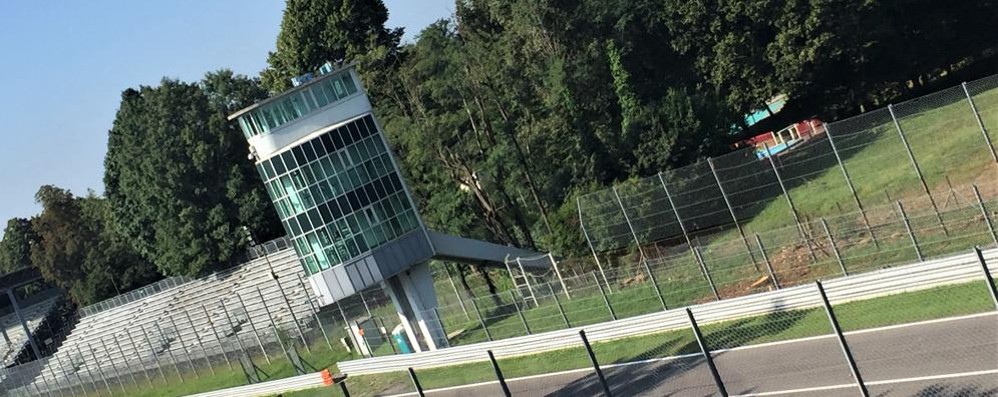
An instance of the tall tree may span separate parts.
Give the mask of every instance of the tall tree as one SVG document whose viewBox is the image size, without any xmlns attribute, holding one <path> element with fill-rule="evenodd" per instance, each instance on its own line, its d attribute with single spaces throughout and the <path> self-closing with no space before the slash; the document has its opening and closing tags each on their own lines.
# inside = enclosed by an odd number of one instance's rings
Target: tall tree
<svg viewBox="0 0 998 397">
<path fill-rule="evenodd" d="M 66 190 L 51 186 L 41 186 L 35 198 L 43 208 L 42 213 L 31 221 L 33 229 L 37 231 L 37 242 L 31 246 L 31 261 L 40 271 L 45 280 L 68 291 L 73 301 L 79 305 L 89 304 L 146 284 L 161 277 L 150 263 L 139 256 L 118 236 L 108 227 L 109 207 L 107 200 L 91 194 L 80 199 Z"/>
<path fill-rule="evenodd" d="M 105 187 L 117 226 L 130 240 L 137 251 L 166 275 L 194 275 L 233 264 L 246 242 L 241 227 L 247 227 L 260 242 L 280 235 L 279 225 L 257 174 L 247 156 L 247 146 L 237 127 L 226 120 L 226 114 L 264 97 L 265 93 L 255 80 L 226 71 L 208 74 L 200 85 L 165 79 L 157 86 L 124 90 L 120 107 L 109 135 L 108 152 L 105 162 Z"/>
<path fill-rule="evenodd" d="M 31 220 L 23 218 L 13 218 L 8 221 L 4 231 L 3 239 L 0 242 L 0 274 L 16 271 L 31 266 L 31 246 L 38 242 L 38 236 L 32 227 Z"/>
<path fill-rule="evenodd" d="M 268 55 L 268 67 L 262 73 L 263 86 L 275 93 L 288 89 L 292 77 L 315 70 L 327 61 L 357 61 L 368 62 L 373 66 L 382 66 L 387 62 L 391 62 L 403 33 L 402 29 L 386 29 L 385 24 L 388 18 L 388 12 L 382 0 L 287 0 L 275 51 Z M 370 67 L 367 71 L 376 73 L 376 67 Z"/>
</svg>

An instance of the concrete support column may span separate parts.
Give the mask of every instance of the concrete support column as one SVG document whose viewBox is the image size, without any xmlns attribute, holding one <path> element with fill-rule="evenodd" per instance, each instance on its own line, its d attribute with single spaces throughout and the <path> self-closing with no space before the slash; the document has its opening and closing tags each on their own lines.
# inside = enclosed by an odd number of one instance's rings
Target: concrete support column
<svg viewBox="0 0 998 397">
<path fill-rule="evenodd" d="M 25 318 L 24 318 L 14 293 L 12 289 L 6 289 L 6 294 L 7 294 L 15 313 L 16 317 L 20 323 L 26 336 L 35 358 L 40 360 L 41 356 L 39 348 L 33 336 Z"/>
<path fill-rule="evenodd" d="M 409 341 L 416 352 L 437 350 L 449 346 L 446 334 L 434 313 L 437 306 L 437 301 L 432 276 L 428 264 L 424 262 L 416 265 L 401 273 L 386 280 L 386 289 L 396 309 Z"/>
</svg>

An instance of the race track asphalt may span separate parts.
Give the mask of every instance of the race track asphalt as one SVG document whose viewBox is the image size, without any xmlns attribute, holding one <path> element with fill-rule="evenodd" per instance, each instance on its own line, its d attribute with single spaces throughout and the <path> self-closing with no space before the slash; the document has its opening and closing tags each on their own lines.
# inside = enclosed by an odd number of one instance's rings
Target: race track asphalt
<svg viewBox="0 0 998 397">
<path fill-rule="evenodd" d="M 847 333 L 846 340 L 858 364 L 859 370 L 872 396 L 883 397 L 906 396 L 932 397 L 955 396 L 998 396 L 998 315 L 987 314 Z M 830 335 L 726 350 L 712 354 L 729 395 L 820 396 L 851 396 L 860 395 L 837 338 Z M 637 363 L 604 364 L 603 372 L 614 396 L 717 396 L 717 388 L 702 356 L 684 356 Z M 601 396 L 602 389 L 592 369 L 508 380 L 513 396 L 574 397 Z M 495 382 L 440 390 L 427 390 L 426 395 L 436 397 L 479 396 L 502 396 L 500 386 Z"/>
</svg>

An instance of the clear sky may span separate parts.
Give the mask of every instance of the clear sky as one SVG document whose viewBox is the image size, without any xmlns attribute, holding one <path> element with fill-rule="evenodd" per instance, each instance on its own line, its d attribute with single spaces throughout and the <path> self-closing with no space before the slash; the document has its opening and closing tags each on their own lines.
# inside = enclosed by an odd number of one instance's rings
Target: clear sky
<svg viewBox="0 0 998 397">
<path fill-rule="evenodd" d="M 206 72 L 227 67 L 238 73 L 256 76 L 265 66 L 267 53 L 273 49 L 284 4 L 278 0 L 144 1 L 127 0 L 57 1 L 0 1 L 0 183 L 0 223 L 12 217 L 28 217 L 40 211 L 32 198 L 40 185 L 51 184 L 69 189 L 82 196 L 89 188 L 101 193 L 107 133 L 113 121 L 122 90 L 140 85 L 154 85 L 164 76 L 190 81 L 197 80 Z M 454 9 L 454 0 L 384 0 L 390 12 L 389 26 L 406 28 L 406 40 L 410 40 L 425 26 L 438 19 L 450 16 Z"/>
</svg>

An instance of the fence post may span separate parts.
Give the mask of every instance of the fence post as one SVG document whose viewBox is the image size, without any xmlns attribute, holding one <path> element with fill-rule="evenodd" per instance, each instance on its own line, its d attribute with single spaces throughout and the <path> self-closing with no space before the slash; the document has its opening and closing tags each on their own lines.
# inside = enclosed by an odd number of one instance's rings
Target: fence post
<svg viewBox="0 0 998 397">
<path fill-rule="evenodd" d="M 118 340 L 117 335 L 112 335 L 114 343 L 118 349 L 123 362 L 127 363 L 128 360 L 123 350 L 119 341 Z M 133 371 L 129 370 L 132 368 L 128 368 L 128 373 L 132 381 L 133 387 L 138 387 L 138 385 Z"/>
<path fill-rule="evenodd" d="M 392 351 L 393 355 L 399 354 L 387 329 L 384 320 L 380 317 L 373 317 L 372 320 L 378 329 L 379 334 L 388 344 Z"/>
<path fill-rule="evenodd" d="M 998 247 L 998 234 L 995 233 L 995 229 L 979 190 L 978 186 L 975 183 L 972 187 L 977 201 L 983 217 L 986 224 L 988 228 L 989 233 L 995 246 Z"/>
<path fill-rule="evenodd" d="M 191 371 L 196 378 L 200 379 L 200 376 L 194 365 L 194 363 L 191 354 L 187 348 L 186 344 L 183 339 L 181 332 L 177 326 L 172 314 L 168 317 L 176 333 L 176 336 L 181 346 L 183 351 L 187 358 Z"/>
<path fill-rule="evenodd" d="M 579 330 L 579 334 L 595 371 L 605 394 L 608 397 L 612 397 L 612 394 L 607 382 L 603 374 L 597 359 L 590 343 L 587 338 L 584 330 Z"/>
<path fill-rule="evenodd" d="M 150 355 L 152 355 L 156 364 L 158 370 L 164 382 L 167 383 L 167 379 L 164 371 L 162 368 L 162 364 L 157 355 L 149 337 L 143 325 L 140 324 L 140 329 L 144 337 L 149 348 Z"/>
<path fill-rule="evenodd" d="M 892 118 L 893 122 L 915 170 L 923 188 L 928 197 L 936 216 L 939 224 L 946 236 L 948 236 L 948 231 L 942 219 L 937 205 L 934 198 L 931 193 L 920 167 L 903 132 L 898 120 L 895 115 L 892 104 L 888 104 L 888 109 Z"/>
<path fill-rule="evenodd" d="M 596 277 L 595 273 L 593 273 L 593 277 L 596 282 L 598 289 L 611 316 L 612 320 L 618 320 L 615 313 L 602 286 Z"/>
<path fill-rule="evenodd" d="M 826 221 L 824 218 L 820 218 L 820 222 L 828 240 L 832 248 L 835 258 L 841 269 L 844 276 L 848 276 L 849 275 L 836 243 L 834 237 L 830 232 L 830 230 Z"/>
<path fill-rule="evenodd" d="M 470 321 L 470 316 L 466 308 L 465 304 L 461 295 L 456 287 L 447 263 L 444 263 L 443 266 L 447 275 L 448 280 L 458 300 L 460 306 L 462 310 L 466 317 L 466 319 Z"/>
<path fill-rule="evenodd" d="M 896 205 L 904 225 L 912 243 L 914 247 L 917 256 L 917 260 L 920 262 L 924 260 L 916 237 L 911 227 L 910 222 L 902 204 L 901 201 L 897 201 Z"/>
<path fill-rule="evenodd" d="M 125 327 L 126 334 L 132 346 L 133 350 L 135 354 L 138 359 L 139 363 L 143 370 L 143 374 L 146 379 L 149 386 L 153 387 L 150 376 L 143 363 L 139 349 L 133 338 L 131 337 L 129 328 Z M 82 387 L 82 379 L 80 379 L 81 383 L 81 389 Z"/>
<path fill-rule="evenodd" d="M 602 277 L 607 288 L 612 291 L 610 284 L 607 278 L 603 267 L 601 263 L 585 226 L 582 216 L 581 201 L 579 197 L 577 197 L 577 206 L 579 214 L 580 227 L 582 230 L 585 238 L 593 256 L 598 269 Z"/>
<path fill-rule="evenodd" d="M 527 335 L 531 335 L 531 331 L 526 320 L 524 315 L 523 315 L 522 311 L 517 303 L 517 299 L 513 294 L 512 290 L 509 291 L 511 298 L 511 300 L 524 328 Z M 438 320 L 439 322 L 439 317 Z"/>
<path fill-rule="evenodd" d="M 557 308 L 558 308 L 559 312 L 563 319 L 567 328 L 571 328 L 570 322 L 558 297 L 558 294 L 553 294 Z M 598 279 L 597 282 L 598 284 Z"/>
<path fill-rule="evenodd" d="M 61 360 L 59 360 L 60 365 L 65 373 L 71 373 L 75 375 L 81 390 L 82 394 L 86 395 L 87 391 L 85 387 L 84 381 L 71 357 L 66 357 L 69 362 L 69 367 L 73 370 L 68 372 L 67 368 L 66 363 Z M 72 383 L 70 383 L 71 389 L 74 395 L 76 395 L 76 391 L 72 387 Z M 152 383 L 149 380 L 148 374 L 146 372 L 146 377 L 151 387 Z M 141 359 L 140 362 L 141 365 Z"/>
<path fill-rule="evenodd" d="M 126 393 L 125 386 L 124 387 L 123 377 L 118 370 L 111 357 L 111 353 L 103 339 L 103 338 L 99 339 L 101 346 L 102 346 L 107 357 L 112 362 L 111 368 L 113 371 L 119 385 L 123 393 Z"/>
<path fill-rule="evenodd" d="M 408 373 L 415 389 L 417 393 L 420 397 L 424 397 L 425 395 L 422 387 L 412 367 L 408 367 Z"/>
<path fill-rule="evenodd" d="M 772 284 L 777 290 L 782 289 L 778 281 L 771 263 L 766 253 L 761 239 L 757 232 L 754 236 L 766 266 L 771 279 Z"/>
<path fill-rule="evenodd" d="M 330 350 L 333 350 L 332 345 L 329 339 L 313 301 L 300 274 L 297 274 L 299 282 L 308 302 L 310 310 L 311 310 L 318 326 Z M 374 318 L 366 303 L 361 292 L 362 301 L 369 317 Z"/>
<path fill-rule="evenodd" d="M 274 274 L 274 280 L 277 285 L 283 299 L 289 311 L 289 313 L 293 320 L 302 342 L 306 350 L 311 353 L 310 347 L 305 339 L 305 336 L 297 317 L 294 311 L 280 282 L 278 277 Z"/>
<path fill-rule="evenodd" d="M 159 334 L 161 343 L 164 347 L 173 363 L 176 372 L 182 383 L 184 383 L 184 380 L 180 370 L 178 361 L 172 351 L 172 347 L 165 343 L 166 339 L 167 339 L 161 328 L 158 323 L 158 322 L 154 323 Z"/>
<path fill-rule="evenodd" d="M 828 299 L 822 284 L 820 281 L 815 281 L 818 291 L 830 323 L 836 335 L 851 372 L 863 397 L 869 397 L 869 393 L 862 378 L 847 342 L 842 332 L 832 307 Z"/>
<path fill-rule="evenodd" d="M 348 336 L 349 338 L 357 348 L 363 358 L 363 353 L 361 350 L 362 344 L 366 344 L 366 340 L 361 334 L 361 339 L 359 342 L 357 339 L 357 335 L 354 333 L 347 316 L 346 316 L 341 304 L 340 301 L 336 301 L 335 303 L 340 314 L 343 322 L 348 331 Z M 291 347 L 293 349 L 293 342 Z M 358 326 L 359 329 L 359 323 Z"/>
<path fill-rule="evenodd" d="M 943 204 L 943 209 L 948 208 L 949 203 L 951 197 L 957 206 L 961 205 L 959 198 L 954 189 L 950 179 L 948 175 L 944 176 L 947 185 L 948 191 L 947 195 L 946 200 Z"/>
<path fill-rule="evenodd" d="M 58 382 L 57 378 L 54 378 L 50 381 L 48 377 L 45 373 L 46 366 L 49 368 L 49 373 L 54 376 L 54 374 L 49 366 L 50 359 L 44 362 L 39 369 L 39 375 L 42 379 L 42 383 L 45 387 L 45 391 L 47 395 L 51 397 L 54 395 L 53 390 L 59 393 L 60 397 L 63 395 L 62 390 L 58 386 Z M 121 378 L 118 378 L 118 382 L 124 393 L 124 385 L 122 382 Z M 116 368 L 115 370 L 116 374 L 117 372 Z"/>
<path fill-rule="evenodd" d="M 361 300 L 366 312 L 369 317 L 373 317 L 373 315 L 368 304 L 367 303 L 366 299 L 363 294 L 363 291 L 358 291 L 358 294 Z M 305 288 L 301 274 L 296 274 L 303 289 Z M 310 295 L 306 291 L 306 296 Z"/>
<path fill-rule="evenodd" d="M 191 329 L 195 336 L 201 350 L 204 356 L 206 363 L 213 375 L 217 374 L 216 373 L 212 364 L 210 360 L 208 352 L 199 333 L 190 316 L 189 312 L 185 308 L 184 312 L 189 324 Z"/>
<path fill-rule="evenodd" d="M 687 229 L 683 223 L 680 215 L 670 192 L 668 189 L 661 172 L 659 172 L 658 177 L 662 186 L 674 215 L 676 218 L 681 230 L 685 240 L 686 241 L 691 253 L 692 253 L 693 244 L 689 236 Z"/>
<path fill-rule="evenodd" d="M 571 296 L 569 291 L 566 286 L 558 265 L 557 261 L 554 259 L 553 254 L 549 253 L 548 257 L 552 265 L 552 267 L 558 279 L 567 298 L 571 300 Z"/>
<path fill-rule="evenodd" d="M 647 262 L 648 257 L 645 255 L 638 237 L 624 206 L 618 192 L 617 192 L 616 187 L 612 187 L 612 190 L 634 240 L 636 244 L 641 258 L 640 259 L 646 271 L 663 308 L 663 310 L 668 310 L 663 295 L 655 277 Z"/>
<path fill-rule="evenodd" d="M 339 383 L 341 391 L 343 395 L 343 397 L 351 397 L 351 396 L 348 389 L 346 384 L 346 380 L 345 379 L 339 382 Z"/>
<path fill-rule="evenodd" d="M 873 232 L 865 210 L 859 198 L 848 172 L 835 145 L 833 137 L 828 124 L 825 124 L 825 134 L 828 139 L 834 155 L 848 187 L 860 212 L 868 233 L 869 233 L 876 247 L 879 249 L 879 243 L 874 233 Z"/>
<path fill-rule="evenodd" d="M 496 377 L 501 387 L 504 396 L 508 397 L 512 396 L 510 390 L 506 382 L 500 367 L 492 351 L 488 350 L 487 352 L 491 363 L 493 367 Z"/>
<path fill-rule="evenodd" d="M 487 337 L 487 341 L 492 341 L 492 337 L 490 332 L 485 321 L 477 304 L 474 297 L 472 297 L 471 302 L 481 325 Z"/>
<path fill-rule="evenodd" d="M 990 137 L 979 113 L 975 103 L 967 87 L 967 83 L 964 81 L 961 85 L 964 91 L 972 111 L 980 128 L 991 155 L 995 162 L 998 163 L 998 153 L 996 153 L 995 149 Z"/>
<path fill-rule="evenodd" d="M 274 334 L 274 338 L 278 341 L 284 355 L 291 361 L 290 356 L 282 338 L 276 323 L 270 311 L 266 301 L 259 287 L 257 285 L 256 290 L 262 305 L 263 306 L 268 317 L 269 321 L 272 326 Z"/>
<path fill-rule="evenodd" d="M 244 345 L 241 340 L 241 338 L 236 329 L 231 316 L 222 298 L 220 298 L 219 301 L 223 311 L 225 314 L 232 335 L 236 340 L 238 348 L 239 346 L 240 351 L 246 354 L 246 349 Z"/>
<path fill-rule="evenodd" d="M 717 387 L 720 395 L 724 397 L 728 396 L 726 389 L 713 360 L 710 350 L 704 339 L 694 316 L 690 308 L 686 307 L 686 313 L 689 320 L 696 340 L 700 348 L 706 362 Z"/>
<path fill-rule="evenodd" d="M 768 145 L 764 141 L 763 145 L 766 152 L 766 156 L 777 179 L 778 183 L 785 198 L 792 213 L 793 218 L 798 229 L 799 234 L 804 241 L 807 247 L 812 260 L 816 260 L 816 259 L 811 242 L 806 233 L 801 222 L 798 212 L 794 203 L 786 188 L 778 168 L 773 158 L 775 154 L 771 153 Z"/>
<path fill-rule="evenodd" d="M 88 343 L 87 346 L 91 353 L 94 360 L 94 365 L 97 367 L 98 373 L 107 390 L 109 394 L 113 396 L 113 392 L 106 377 L 99 361 L 93 348 L 93 346 Z"/>
<path fill-rule="evenodd" d="M 701 252 L 699 246 L 694 248 L 695 258 L 701 268 L 702 273 L 708 284 L 715 298 L 718 302 L 720 299 L 719 294 L 716 288 L 709 271 Z"/>
<path fill-rule="evenodd" d="M 231 371 L 232 366 L 227 353 L 225 347 L 219 334 L 209 313 L 206 308 L 206 307 L 202 302 L 202 308 L 205 314 L 206 319 L 208 322 L 218 343 L 227 366 Z"/>
<path fill-rule="evenodd" d="M 236 293 L 237 300 L 240 304 L 243 310 L 246 315 L 247 321 L 250 325 L 251 330 L 253 333 L 260 349 L 265 358 L 266 362 L 271 365 L 271 360 L 268 353 L 265 348 L 261 338 L 249 312 L 245 305 L 244 301 L 238 293 Z"/>
<path fill-rule="evenodd" d="M 758 265 L 747 239 L 734 211 L 729 199 L 716 171 L 716 167 L 714 166 L 712 158 L 708 157 L 707 161 L 725 203 L 742 240 L 750 259 L 758 271 Z"/>
<path fill-rule="evenodd" d="M 997 310 L 998 308 L 998 290 L 996 290 L 995 282 L 991 274 L 985 259 L 982 251 L 980 247 L 975 247 L 974 250 L 977 257 L 978 261 L 981 266 L 990 295 Z"/>
</svg>

